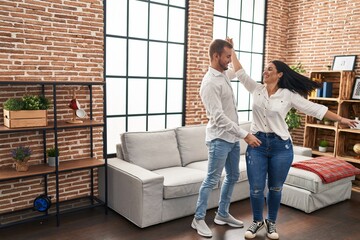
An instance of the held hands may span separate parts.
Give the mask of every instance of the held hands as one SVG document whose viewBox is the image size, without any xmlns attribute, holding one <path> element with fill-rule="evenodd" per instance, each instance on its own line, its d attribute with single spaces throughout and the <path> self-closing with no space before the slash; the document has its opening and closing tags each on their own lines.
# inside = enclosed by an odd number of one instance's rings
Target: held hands
<svg viewBox="0 0 360 240">
<path fill-rule="evenodd" d="M 261 145 L 261 141 L 253 135 L 250 132 L 244 139 L 246 143 L 252 147 L 257 147 Z"/>
</svg>

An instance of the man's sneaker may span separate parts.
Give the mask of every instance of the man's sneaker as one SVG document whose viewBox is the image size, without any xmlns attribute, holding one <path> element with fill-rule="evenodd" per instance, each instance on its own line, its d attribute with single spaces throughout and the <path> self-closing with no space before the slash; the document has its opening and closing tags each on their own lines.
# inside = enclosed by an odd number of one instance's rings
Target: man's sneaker
<svg viewBox="0 0 360 240">
<path fill-rule="evenodd" d="M 253 222 L 250 226 L 245 233 L 245 238 L 251 239 L 255 237 L 256 237 L 257 232 L 263 228 L 265 224 L 264 223 L 263 221 L 258 222 L 254 221 Z"/>
<path fill-rule="evenodd" d="M 211 231 L 203 219 L 197 220 L 194 218 L 192 222 L 191 227 L 196 230 L 199 235 L 206 237 L 212 237 L 212 233 Z"/>
<path fill-rule="evenodd" d="M 279 235 L 276 231 L 276 226 L 275 222 L 269 221 L 271 220 L 266 219 L 265 221 L 265 225 L 267 230 L 267 234 L 268 238 L 273 239 L 279 239 Z"/>
<path fill-rule="evenodd" d="M 223 217 L 216 213 L 216 215 L 214 219 L 214 222 L 219 225 L 223 225 L 228 224 L 229 226 L 241 228 L 244 226 L 242 221 L 236 219 L 232 216 L 229 214 L 228 213 L 228 217 Z"/>
</svg>

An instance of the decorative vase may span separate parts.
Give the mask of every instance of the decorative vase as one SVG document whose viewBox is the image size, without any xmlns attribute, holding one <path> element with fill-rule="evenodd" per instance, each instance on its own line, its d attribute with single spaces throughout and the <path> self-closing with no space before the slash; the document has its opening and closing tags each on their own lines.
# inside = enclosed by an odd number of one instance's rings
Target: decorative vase
<svg viewBox="0 0 360 240">
<path fill-rule="evenodd" d="M 29 171 L 28 170 L 29 166 L 28 164 L 28 160 L 20 161 L 17 160 L 15 165 L 16 171 L 21 172 Z"/>
</svg>

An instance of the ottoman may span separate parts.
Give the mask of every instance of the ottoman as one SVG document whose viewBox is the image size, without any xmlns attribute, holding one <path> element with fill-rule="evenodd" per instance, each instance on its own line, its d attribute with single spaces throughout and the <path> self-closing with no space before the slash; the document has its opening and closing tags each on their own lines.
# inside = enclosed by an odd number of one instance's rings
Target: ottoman
<svg viewBox="0 0 360 240">
<path fill-rule="evenodd" d="M 355 178 L 355 176 L 348 177 L 329 183 L 324 184 L 319 176 L 313 172 L 293 167 L 291 167 L 283 188 L 281 203 L 301 210 L 307 213 L 309 213 L 319 209 L 351 198 L 352 182 Z M 311 159 L 313 157 L 297 156 L 294 162 Z"/>
</svg>

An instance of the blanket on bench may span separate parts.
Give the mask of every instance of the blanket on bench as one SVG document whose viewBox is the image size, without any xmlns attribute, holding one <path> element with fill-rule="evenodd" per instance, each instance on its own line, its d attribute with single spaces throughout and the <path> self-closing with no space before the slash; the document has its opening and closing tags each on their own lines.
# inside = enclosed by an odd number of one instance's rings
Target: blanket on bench
<svg viewBox="0 0 360 240">
<path fill-rule="evenodd" d="M 301 161 L 293 163 L 292 166 L 298 168 L 316 173 L 320 177 L 324 183 L 329 183 L 334 182 L 340 179 L 356 175 L 356 174 L 360 174 L 360 169 L 356 168 L 351 164 L 343 160 L 338 159 L 333 157 L 322 156 L 324 157 L 318 157 L 308 160 Z"/>
</svg>

